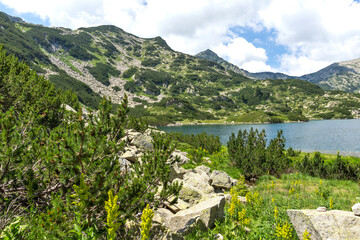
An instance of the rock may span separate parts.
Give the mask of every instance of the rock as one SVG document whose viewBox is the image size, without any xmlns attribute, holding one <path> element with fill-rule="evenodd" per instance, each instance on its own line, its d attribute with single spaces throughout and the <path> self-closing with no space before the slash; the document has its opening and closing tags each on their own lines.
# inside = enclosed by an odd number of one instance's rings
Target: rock
<svg viewBox="0 0 360 240">
<path fill-rule="evenodd" d="M 153 221 L 160 222 L 158 223 L 162 223 L 169 222 L 167 221 L 171 218 L 170 217 L 174 215 L 170 210 L 164 208 L 160 208 L 156 210 L 154 214 Z"/>
<path fill-rule="evenodd" d="M 209 185 L 209 181 L 210 179 L 206 172 L 201 171 L 197 173 L 195 173 L 197 172 L 187 171 L 184 176 L 183 178 L 185 183 L 194 187 L 199 191 L 204 193 L 205 194 L 210 194 L 215 193 L 215 191 L 213 187 Z"/>
<path fill-rule="evenodd" d="M 206 228 L 211 228 L 215 226 L 215 221 L 218 220 L 220 221 L 224 219 L 224 214 L 225 198 L 220 196 L 219 197 L 215 197 L 205 201 L 199 203 L 193 206 L 188 209 L 181 211 L 177 213 L 171 217 L 166 225 L 171 231 L 178 232 L 182 232 L 186 227 L 190 223 L 195 221 L 193 220 L 199 217 L 204 224 Z"/>
<path fill-rule="evenodd" d="M 224 239 L 222 235 L 220 234 L 215 234 L 214 236 L 214 240 L 223 240 Z"/>
<path fill-rule="evenodd" d="M 179 179 L 183 179 L 184 175 L 186 172 L 185 168 L 179 167 L 177 163 L 174 163 L 174 164 L 170 166 L 170 181 L 172 181 L 177 178 Z"/>
<path fill-rule="evenodd" d="M 202 174 L 206 174 L 209 178 L 211 175 L 211 169 L 209 167 L 202 165 L 200 166 L 199 166 L 194 169 L 196 173 Z"/>
<path fill-rule="evenodd" d="M 137 136 L 141 135 L 141 133 L 134 131 L 136 130 L 130 129 L 126 129 L 125 131 L 125 135 L 128 139 L 129 143 L 130 142 Z"/>
<path fill-rule="evenodd" d="M 197 204 L 203 197 L 203 193 L 190 184 L 186 182 L 183 182 L 183 184 L 182 188 L 179 193 L 179 198 L 192 205 L 195 204 Z"/>
<path fill-rule="evenodd" d="M 66 104 L 61 105 L 65 108 L 65 110 L 76 113 L 78 112 L 70 106 Z"/>
<path fill-rule="evenodd" d="M 213 187 L 224 189 L 226 190 L 230 190 L 231 187 L 235 185 L 233 184 L 237 181 L 233 179 L 226 173 L 221 171 L 215 170 L 214 170 L 211 175 L 210 178 L 210 182 Z"/>
<path fill-rule="evenodd" d="M 179 161 L 179 162 L 177 163 L 181 165 L 189 162 L 191 160 L 187 157 L 187 153 L 185 152 L 180 151 L 178 150 L 174 150 L 171 155 L 170 158 L 172 160 L 176 158 L 177 156 Z"/>
<path fill-rule="evenodd" d="M 326 212 L 327 211 L 326 207 L 319 207 L 315 210 L 318 212 Z"/>
<path fill-rule="evenodd" d="M 121 157 L 130 161 L 134 163 L 135 161 L 136 163 L 137 159 L 136 153 L 135 153 L 132 151 L 126 151 Z"/>
<path fill-rule="evenodd" d="M 119 160 L 120 167 L 120 171 L 124 171 L 125 172 L 130 171 L 131 164 L 132 163 L 124 158 L 120 157 Z"/>
<path fill-rule="evenodd" d="M 190 207 L 190 204 L 186 202 L 179 198 L 180 199 L 178 199 L 176 204 L 170 205 L 170 199 L 169 202 L 164 203 L 168 209 L 169 209 L 173 212 L 176 213 L 182 210 L 184 210 Z"/>
<path fill-rule="evenodd" d="M 352 206 L 352 210 L 355 216 L 360 216 L 360 203 L 358 203 Z M 360 229 L 360 226 L 359 227 Z"/>
<path fill-rule="evenodd" d="M 150 151 L 154 149 L 152 141 L 154 141 L 153 140 L 151 136 L 143 134 L 135 135 L 131 142 L 131 144 L 139 148 L 140 150 L 145 151 Z"/>
<path fill-rule="evenodd" d="M 335 210 L 324 212 L 319 212 L 316 210 L 287 210 L 287 213 L 296 231 L 299 238 L 301 239 L 305 229 L 311 234 L 311 240 L 330 239 L 351 239 L 353 240 L 360 239 L 360 218 L 355 216 L 352 212 L 346 211 Z"/>
</svg>

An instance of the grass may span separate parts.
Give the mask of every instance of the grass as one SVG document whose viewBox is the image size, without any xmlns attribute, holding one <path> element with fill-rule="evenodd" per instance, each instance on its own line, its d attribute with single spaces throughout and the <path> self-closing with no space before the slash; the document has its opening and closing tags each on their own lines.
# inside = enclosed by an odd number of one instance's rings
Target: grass
<svg viewBox="0 0 360 240">
<path fill-rule="evenodd" d="M 299 173 L 292 173 L 288 174 L 284 174 L 279 178 L 268 175 L 261 176 L 256 182 L 247 195 L 248 202 L 244 204 L 238 202 L 226 203 L 225 210 L 225 221 L 217 223 L 215 228 L 207 231 L 197 230 L 186 236 L 186 239 L 214 239 L 215 234 L 220 234 L 226 239 L 298 239 L 296 233 L 291 224 L 286 212 L 287 209 L 315 209 L 321 206 L 325 206 L 329 210 L 340 210 L 351 211 L 351 207 L 358 201 L 356 197 L 360 197 L 360 183 L 347 180 L 323 179 Z M 233 178 L 240 179 L 241 173 L 234 167 L 233 167 L 227 157 L 227 149 L 224 145 L 218 153 L 204 155 L 208 158 L 207 160 L 196 164 L 192 163 L 184 165 L 185 168 L 192 168 L 203 164 L 208 166 L 213 170 L 215 169 L 226 172 Z M 333 161 L 337 155 L 325 154 L 321 155 L 328 161 Z M 359 161 L 359 158 L 351 157 L 343 157 L 350 161 Z M 236 207 L 232 215 L 229 210 L 232 204 Z M 182 145 L 182 150 L 190 151 L 186 145 Z M 302 158 L 306 153 L 302 153 L 296 158 Z"/>
<path fill-rule="evenodd" d="M 292 160 L 293 163 L 302 159 L 307 155 L 311 158 L 313 158 L 315 154 L 315 152 L 309 153 L 305 152 L 301 152 L 296 156 L 292 157 L 288 157 Z M 321 157 L 323 158 L 325 163 L 331 164 L 336 160 L 337 156 L 336 154 L 331 154 L 321 153 Z M 341 158 L 346 161 L 352 164 L 358 164 L 360 163 L 360 159 L 359 157 L 351 156 L 342 156 L 341 154 Z"/>
</svg>

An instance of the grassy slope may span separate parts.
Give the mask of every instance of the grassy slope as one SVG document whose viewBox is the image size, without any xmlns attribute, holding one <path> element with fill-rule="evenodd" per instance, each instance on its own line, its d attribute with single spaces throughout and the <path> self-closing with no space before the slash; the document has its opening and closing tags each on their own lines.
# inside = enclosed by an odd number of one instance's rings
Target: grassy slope
<svg viewBox="0 0 360 240">
<path fill-rule="evenodd" d="M 278 239 L 276 236 L 276 229 L 290 221 L 286 213 L 286 209 L 315 209 L 320 206 L 325 206 L 329 209 L 351 211 L 351 207 L 359 200 L 355 198 L 360 196 L 360 183 L 346 180 L 324 179 L 319 178 L 297 173 L 283 174 L 279 179 L 269 175 L 261 176 L 251 190 L 252 196 L 259 194 L 255 199 L 252 204 L 240 204 L 237 209 L 239 211 L 245 208 L 246 214 L 246 218 L 250 219 L 250 223 L 246 227 L 252 230 L 249 233 L 245 232 L 235 213 L 232 217 L 226 210 L 226 217 L 224 222 L 218 224 L 214 229 L 204 232 L 199 230 L 187 236 L 187 239 L 213 239 L 215 234 L 221 233 L 227 239 L 261 239 Z M 214 170 L 219 170 L 227 172 L 232 177 L 238 179 L 241 174 L 237 169 L 232 166 L 227 157 L 227 149 L 223 146 L 220 152 L 208 156 L 210 161 L 205 161 L 198 164 L 188 164 L 184 166 L 191 169 L 197 165 L 205 164 Z M 327 162 L 335 161 L 336 155 L 322 154 Z M 360 158 L 352 157 L 342 157 L 355 163 L 360 163 Z M 289 232 L 291 235 L 290 239 L 297 239 L 295 230 L 291 227 Z M 292 158 L 292 160 L 303 157 L 304 152 L 296 158 Z M 275 207 L 276 207 L 279 215 L 275 218 Z M 228 210 L 230 205 L 227 203 L 225 208 Z M 330 200 L 333 204 L 330 208 Z M 182 150 L 189 150 L 185 148 Z"/>
<path fill-rule="evenodd" d="M 265 122 L 304 121 L 310 118 L 352 118 L 351 110 L 360 108 L 360 95 L 341 92 L 325 92 L 316 85 L 300 80 L 270 80 L 254 81 L 242 75 L 226 70 L 219 64 L 174 51 L 159 37 L 148 39 L 143 39 L 127 33 L 114 26 L 103 26 L 88 28 L 82 28 L 74 31 L 62 28 L 49 28 L 38 25 L 23 23 L 14 23 L 8 20 L 6 16 L 0 15 L 1 24 L 7 28 L 0 33 L 0 40 L 4 43 L 4 47 L 31 64 L 31 67 L 41 72 L 52 71 L 50 78 L 58 87 L 66 89 L 73 88 L 83 103 L 91 107 L 96 108 L 100 98 L 99 92 L 115 99 L 119 95 L 118 91 L 124 89 L 129 96 L 129 101 L 141 104 L 129 113 L 134 116 L 141 116 L 146 119 L 152 124 L 162 125 L 176 122 L 184 123 L 203 122 L 215 123 L 246 122 Z M 69 75 L 58 66 L 53 65 L 49 60 L 50 56 L 56 57 L 76 75 L 87 76 L 82 70 L 74 65 L 75 62 L 83 66 L 99 83 L 104 91 L 97 91 Z M 137 69 L 129 74 L 125 69 Z"/>
</svg>

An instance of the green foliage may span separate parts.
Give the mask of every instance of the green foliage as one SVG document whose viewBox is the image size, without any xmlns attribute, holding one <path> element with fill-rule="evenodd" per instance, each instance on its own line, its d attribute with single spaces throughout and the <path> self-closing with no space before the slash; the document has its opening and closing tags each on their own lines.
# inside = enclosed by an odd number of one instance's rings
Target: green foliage
<svg viewBox="0 0 360 240">
<path fill-rule="evenodd" d="M 134 218 L 136 213 L 142 210 L 150 201 L 155 207 L 161 204 L 171 196 L 175 201 L 182 185 L 170 183 L 170 166 L 169 157 L 174 148 L 170 141 L 161 135 L 154 135 L 154 150 L 144 155 L 141 163 L 135 163 L 125 168 L 117 155 L 124 149 L 124 142 L 119 140 L 124 137 L 124 128 L 127 124 L 127 100 L 126 95 L 115 114 L 111 114 L 113 105 L 110 101 L 103 99 L 97 112 L 91 112 L 84 118 L 81 107 L 77 113 L 65 112 L 62 107 L 67 96 L 55 91 L 53 85 L 17 62 L 15 58 L 2 56 L 2 64 L 0 70 L 4 73 L 11 73 L 2 78 L 1 99 L 5 104 L 1 104 L 0 121 L 0 189 L 3 194 L 0 195 L 0 214 L 5 216 L 8 212 L 23 216 L 25 209 L 29 209 L 31 219 L 26 219 L 29 225 L 23 238 L 34 239 L 48 237 L 68 239 L 96 239 L 105 233 L 103 221 L 105 214 L 103 207 L 107 198 L 107 193 L 110 189 L 116 191 L 119 204 L 119 230 L 117 234 L 121 238 L 128 238 L 124 225 L 127 220 Z M 75 205 L 70 204 L 70 195 L 75 197 Z M 33 88 L 27 87 L 28 81 L 32 82 Z M 57 116 L 47 120 L 47 116 Z M 38 97 L 29 98 L 36 93 Z M 38 85 L 43 87 L 40 92 Z M 18 91 L 18 97 L 13 92 Z M 10 98 L 5 100 L 4 95 Z"/>
<path fill-rule="evenodd" d="M 135 117 L 129 116 L 127 124 L 127 128 L 136 130 L 136 131 L 140 132 L 144 132 L 149 127 L 147 122 L 141 118 L 137 118 Z"/>
<path fill-rule="evenodd" d="M 300 172 L 306 173 L 310 175 L 324 178 L 347 179 L 357 181 L 360 177 L 358 170 L 360 166 L 360 164 L 351 163 L 345 160 L 341 157 L 339 153 L 337 155 L 335 160 L 331 163 L 325 163 L 324 159 L 319 152 L 315 152 L 313 157 L 310 157 L 307 153 L 303 158 L 296 162 L 295 166 Z"/>
<path fill-rule="evenodd" d="M 149 67 L 155 67 L 161 63 L 162 62 L 158 59 L 148 58 L 146 59 L 144 59 L 141 63 L 142 66 Z"/>
<path fill-rule="evenodd" d="M 286 169 L 289 167 L 289 161 L 284 153 L 285 140 L 282 131 L 278 131 L 277 137 L 271 140 L 267 148 L 266 145 L 266 134 L 264 130 L 260 132 L 251 128 L 250 132 L 239 130 L 237 137 L 234 133 L 231 135 L 227 144 L 228 148 L 230 161 L 234 163 L 247 178 L 261 175 L 268 173 L 279 175 Z"/>
<path fill-rule="evenodd" d="M 21 225 L 22 218 L 20 217 L 15 217 L 12 222 L 3 229 L 0 235 L 0 239 L 3 240 L 9 240 L 22 239 L 22 238 L 27 227 L 27 225 Z"/>
<path fill-rule="evenodd" d="M 211 154 L 217 152 L 221 149 L 221 144 L 220 140 L 218 136 L 210 135 L 204 132 L 203 133 L 194 135 L 195 134 L 185 134 L 181 132 L 170 132 L 166 134 L 174 141 L 180 143 L 186 143 L 193 147 L 195 149 L 201 149 L 205 150 L 209 153 Z"/>
<path fill-rule="evenodd" d="M 71 89 L 77 94 L 79 101 L 85 105 L 94 109 L 97 109 L 101 100 L 101 99 L 100 95 L 94 92 L 89 86 L 78 80 L 67 75 L 65 71 L 61 70 L 60 70 L 58 75 L 51 75 L 49 76 L 49 80 L 58 88 L 65 90 Z"/>
<path fill-rule="evenodd" d="M 123 72 L 122 77 L 125 78 L 129 78 L 133 76 L 138 70 L 138 68 L 134 67 L 132 67 L 128 69 Z"/>
<path fill-rule="evenodd" d="M 99 63 L 95 63 L 97 64 L 93 67 L 87 67 L 87 68 L 92 76 L 93 75 L 95 79 L 96 79 L 103 84 L 107 86 L 111 85 L 110 84 L 109 80 L 110 76 L 118 77 L 121 73 L 121 72 L 113 67 L 109 64 Z"/>
</svg>

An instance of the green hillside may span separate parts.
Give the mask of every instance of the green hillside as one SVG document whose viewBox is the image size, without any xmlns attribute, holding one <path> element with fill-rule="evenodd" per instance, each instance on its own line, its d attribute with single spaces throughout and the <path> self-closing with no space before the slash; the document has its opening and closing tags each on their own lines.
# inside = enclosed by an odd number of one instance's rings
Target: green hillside
<svg viewBox="0 0 360 240">
<path fill-rule="evenodd" d="M 333 92 L 324 91 L 316 85 L 300 80 L 253 80 L 240 73 L 236 73 L 217 63 L 174 51 L 166 43 L 161 37 L 146 39 L 132 35 L 114 26 L 102 26 L 72 30 L 64 28 L 51 28 L 19 21 L 11 21 L 7 15 L 0 13 L 0 22 L 4 29 L 0 34 L 0 41 L 8 52 L 29 64 L 31 68 L 42 74 L 60 88 L 73 90 L 78 96 L 81 103 L 93 108 L 97 107 L 102 96 L 111 97 L 113 103 L 120 104 L 123 94 L 128 94 L 131 115 L 144 118 L 152 124 L 161 125 L 172 123 L 183 123 L 206 122 L 212 123 L 305 121 L 311 118 L 351 118 L 355 116 L 355 111 L 360 107 L 359 95 L 337 91 Z"/>
</svg>

